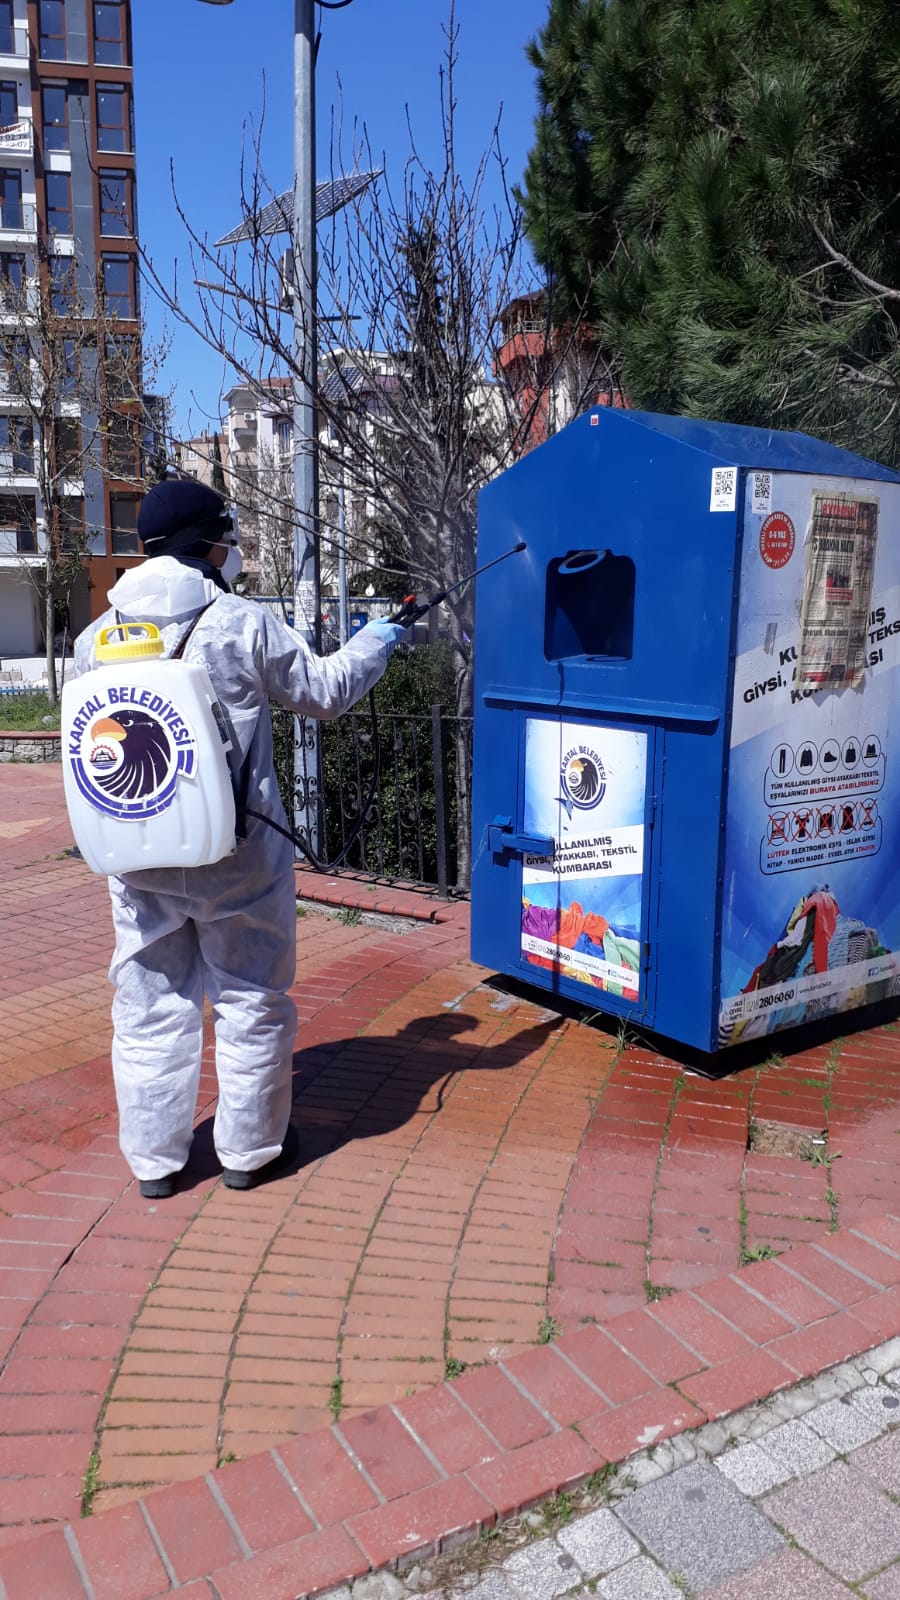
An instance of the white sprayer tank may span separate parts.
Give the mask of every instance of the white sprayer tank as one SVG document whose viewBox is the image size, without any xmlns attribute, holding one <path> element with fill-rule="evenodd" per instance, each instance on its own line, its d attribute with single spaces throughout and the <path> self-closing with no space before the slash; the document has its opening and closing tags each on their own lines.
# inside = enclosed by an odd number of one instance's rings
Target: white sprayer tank
<svg viewBox="0 0 900 1600">
<path fill-rule="evenodd" d="M 216 862 L 235 849 L 235 804 L 226 754 L 228 739 L 208 673 L 200 663 L 163 659 L 164 645 L 156 626 L 135 621 L 102 630 L 95 648 L 97 668 L 64 685 L 61 710 L 62 753 L 66 801 L 75 839 L 84 860 L 95 873 L 113 875 L 153 868 L 193 867 Z"/>
</svg>

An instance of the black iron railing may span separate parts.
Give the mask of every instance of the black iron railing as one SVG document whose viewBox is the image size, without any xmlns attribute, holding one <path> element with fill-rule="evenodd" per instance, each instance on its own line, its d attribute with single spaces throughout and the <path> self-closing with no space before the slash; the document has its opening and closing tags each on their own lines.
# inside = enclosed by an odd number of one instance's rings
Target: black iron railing
<svg viewBox="0 0 900 1600">
<path fill-rule="evenodd" d="M 433 886 L 444 896 L 467 889 L 468 860 L 465 844 L 470 823 L 472 721 L 447 714 L 442 706 L 434 704 L 429 715 L 378 711 L 376 736 L 380 745 L 380 774 L 366 822 L 342 863 L 343 869 L 385 881 Z M 369 712 L 363 708 L 326 724 L 300 718 L 272 705 L 276 760 L 282 798 L 289 815 L 304 815 L 314 807 L 318 826 L 318 856 L 332 861 L 348 844 L 371 787 L 375 766 L 376 732 Z M 295 778 L 293 747 L 295 719 L 302 739 L 301 773 Z M 321 780 L 317 795 L 314 732 L 318 733 Z"/>
</svg>

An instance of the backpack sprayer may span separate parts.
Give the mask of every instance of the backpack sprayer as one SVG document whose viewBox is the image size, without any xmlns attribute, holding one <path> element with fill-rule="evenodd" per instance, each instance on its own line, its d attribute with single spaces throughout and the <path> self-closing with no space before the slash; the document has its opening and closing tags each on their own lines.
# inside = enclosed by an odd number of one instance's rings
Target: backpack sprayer
<svg viewBox="0 0 900 1600">
<path fill-rule="evenodd" d="M 369 695 L 373 729 L 374 772 L 365 802 L 339 855 L 330 862 L 321 861 L 303 837 L 247 806 L 248 762 L 233 779 L 227 760 L 230 743 L 226 724 L 204 665 L 184 659 L 184 651 L 201 611 L 168 658 L 156 626 L 144 622 L 121 623 L 103 630 L 95 647 L 97 666 L 81 678 L 65 685 L 62 698 L 63 769 L 67 804 L 78 849 L 94 872 L 111 875 L 157 868 L 201 866 L 214 863 L 233 851 L 245 831 L 245 819 L 251 816 L 288 838 L 317 871 L 328 874 L 340 865 L 362 832 L 373 804 L 380 776 L 381 753 L 374 693 Z M 524 542 L 423 602 L 410 595 L 388 620 L 405 628 L 484 571 L 526 548 Z"/>
<path fill-rule="evenodd" d="M 292 829 L 284 829 L 262 814 L 245 807 L 245 814 L 266 823 L 291 841 L 314 869 L 322 873 L 331 873 L 341 865 L 363 830 L 374 802 L 380 777 L 381 750 L 374 690 L 369 690 L 374 766 L 373 775 L 366 798 L 349 836 L 338 855 L 330 863 L 320 860 L 305 840 Z M 452 594 L 472 581 L 486 571 L 526 548 L 525 541 L 520 541 L 511 549 L 425 600 L 419 601 L 415 595 L 406 595 L 399 609 L 388 617 L 387 621 L 402 627 L 409 627 Z"/>
</svg>

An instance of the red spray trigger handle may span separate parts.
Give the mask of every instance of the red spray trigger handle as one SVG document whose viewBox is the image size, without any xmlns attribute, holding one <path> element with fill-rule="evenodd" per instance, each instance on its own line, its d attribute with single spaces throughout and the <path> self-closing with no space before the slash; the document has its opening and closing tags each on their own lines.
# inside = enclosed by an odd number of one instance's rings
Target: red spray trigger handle
<svg viewBox="0 0 900 1600">
<path fill-rule="evenodd" d="M 412 594 L 405 597 L 399 610 L 391 615 L 388 620 L 392 623 L 404 627 L 410 626 L 421 617 L 427 613 L 430 608 L 430 602 L 418 603 L 416 595 Z"/>
</svg>

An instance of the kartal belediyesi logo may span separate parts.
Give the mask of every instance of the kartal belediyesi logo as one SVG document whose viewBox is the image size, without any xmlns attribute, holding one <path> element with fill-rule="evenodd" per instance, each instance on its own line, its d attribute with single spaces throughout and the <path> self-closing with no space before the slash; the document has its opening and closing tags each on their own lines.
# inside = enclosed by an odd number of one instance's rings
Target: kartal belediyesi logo
<svg viewBox="0 0 900 1600">
<path fill-rule="evenodd" d="M 602 761 L 598 753 L 590 747 L 580 745 L 568 751 L 562 762 L 560 778 L 562 790 L 562 799 L 571 818 L 573 808 L 580 810 L 593 810 L 602 800 L 606 790 L 606 776 Z"/>
<path fill-rule="evenodd" d="M 176 706 L 164 696 L 131 685 L 87 698 L 74 719 L 69 734 L 68 754 L 79 791 L 92 807 L 117 820 L 141 820 L 161 814 L 173 803 L 178 777 L 194 775 L 197 745 L 192 730 Z"/>
</svg>

